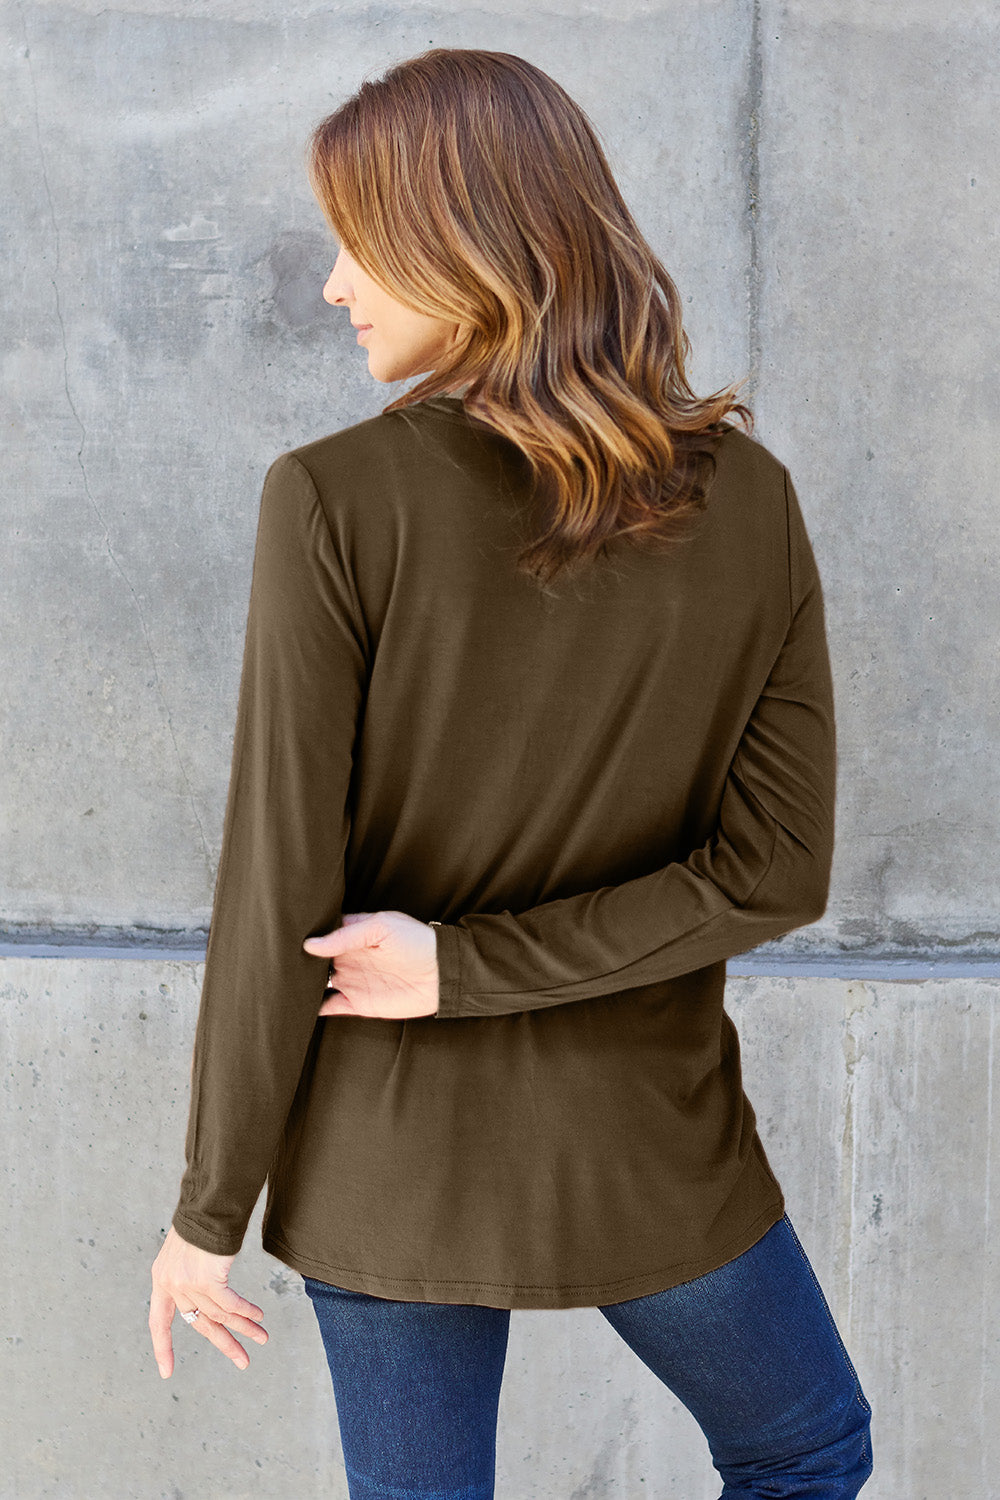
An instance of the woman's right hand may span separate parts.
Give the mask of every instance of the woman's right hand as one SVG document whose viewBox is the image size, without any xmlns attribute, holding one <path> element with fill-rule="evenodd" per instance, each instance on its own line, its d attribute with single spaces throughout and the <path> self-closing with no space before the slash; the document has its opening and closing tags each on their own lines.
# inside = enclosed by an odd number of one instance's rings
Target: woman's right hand
<svg viewBox="0 0 1000 1500">
<path fill-rule="evenodd" d="M 174 1363 L 171 1328 L 175 1312 L 187 1313 L 197 1308 L 199 1315 L 190 1326 L 207 1338 L 241 1370 L 249 1365 L 249 1355 L 229 1330 L 233 1329 L 263 1344 L 269 1336 L 259 1321 L 263 1316 L 262 1310 L 242 1297 L 228 1285 L 228 1275 L 235 1256 L 221 1256 L 203 1250 L 185 1241 L 171 1224 L 151 1271 L 152 1281 L 149 1321 L 154 1353 L 161 1377 L 171 1376 Z"/>
</svg>

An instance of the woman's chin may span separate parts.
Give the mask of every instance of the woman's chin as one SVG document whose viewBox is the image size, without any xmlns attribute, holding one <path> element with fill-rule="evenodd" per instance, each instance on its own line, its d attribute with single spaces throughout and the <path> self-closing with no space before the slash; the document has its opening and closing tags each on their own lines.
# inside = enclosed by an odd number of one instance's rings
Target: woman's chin
<svg viewBox="0 0 1000 1500">
<path fill-rule="evenodd" d="M 368 363 L 368 372 L 372 378 L 381 383 L 389 384 L 398 381 L 401 377 L 377 359 L 373 359 L 369 352 Z"/>
</svg>

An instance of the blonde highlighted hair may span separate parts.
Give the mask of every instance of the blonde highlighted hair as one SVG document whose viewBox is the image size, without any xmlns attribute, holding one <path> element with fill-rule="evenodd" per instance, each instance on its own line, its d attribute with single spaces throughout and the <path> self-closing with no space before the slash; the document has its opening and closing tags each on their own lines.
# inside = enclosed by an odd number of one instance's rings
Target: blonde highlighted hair
<svg viewBox="0 0 1000 1500">
<path fill-rule="evenodd" d="M 588 116 L 550 76 L 515 54 L 477 49 L 432 48 L 368 82 L 316 126 L 309 139 L 306 169 L 325 218 L 351 257 L 399 302 L 468 329 L 449 361 L 384 409 L 387 413 L 463 385 L 466 411 L 510 439 L 527 456 L 544 509 L 542 529 L 519 554 L 518 565 L 543 583 L 617 536 L 661 547 L 678 539 L 705 504 L 713 461 L 709 439 L 733 413 L 752 431 L 753 415 L 736 397 L 744 381 L 698 399 L 684 373 L 690 353 L 677 287 L 631 218 Z"/>
</svg>

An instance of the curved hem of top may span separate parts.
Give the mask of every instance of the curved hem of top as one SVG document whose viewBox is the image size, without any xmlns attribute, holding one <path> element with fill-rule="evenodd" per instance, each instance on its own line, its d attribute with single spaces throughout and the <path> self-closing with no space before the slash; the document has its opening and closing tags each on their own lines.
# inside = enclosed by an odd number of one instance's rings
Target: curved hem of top
<svg viewBox="0 0 1000 1500">
<path fill-rule="evenodd" d="M 679 1262 L 668 1268 L 607 1283 L 578 1284 L 565 1287 L 530 1286 L 457 1280 L 447 1281 L 419 1278 L 396 1278 L 325 1265 L 295 1251 L 273 1232 L 262 1233 L 262 1249 L 302 1275 L 346 1289 L 392 1300 L 468 1304 L 516 1310 L 562 1310 L 578 1307 L 599 1307 L 660 1292 L 714 1271 L 748 1251 L 785 1213 L 785 1197 L 781 1194 L 718 1253 L 697 1261 Z"/>
</svg>

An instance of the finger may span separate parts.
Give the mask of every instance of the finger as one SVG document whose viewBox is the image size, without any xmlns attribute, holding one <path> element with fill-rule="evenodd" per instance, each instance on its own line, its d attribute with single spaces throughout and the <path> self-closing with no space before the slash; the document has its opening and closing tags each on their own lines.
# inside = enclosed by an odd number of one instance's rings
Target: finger
<svg viewBox="0 0 1000 1500">
<path fill-rule="evenodd" d="M 343 996 L 330 1002 L 332 1008 L 324 1013 L 328 1015 L 350 1017 L 374 1018 L 374 1012 L 366 1012 Z"/>
<path fill-rule="evenodd" d="M 225 1322 L 233 1317 L 258 1327 L 263 1317 L 262 1309 L 242 1296 L 224 1281 L 211 1280 L 207 1282 L 188 1282 L 176 1289 L 179 1298 L 178 1307 L 182 1303 L 198 1309 L 214 1320 Z"/>
<path fill-rule="evenodd" d="M 150 1301 L 149 1326 L 155 1359 L 162 1378 L 168 1378 L 173 1370 L 174 1361 L 171 1332 L 171 1327 L 175 1306 L 172 1298 L 158 1288 L 154 1286 Z"/>
<path fill-rule="evenodd" d="M 316 1013 L 319 1016 L 351 1016 L 351 1012 L 346 1005 L 340 1005 L 335 1001 L 325 1001 Z"/>
<path fill-rule="evenodd" d="M 312 955 L 325 957 L 335 957 L 350 950 L 368 946 L 368 933 L 364 925 L 379 917 L 379 913 L 360 912 L 360 913 L 343 914 L 341 926 L 326 934 L 310 936 L 303 943 L 303 948 Z"/>
<path fill-rule="evenodd" d="M 320 936 L 307 938 L 302 945 L 304 950 L 312 956 L 332 958 L 340 951 L 340 945 L 335 941 L 337 934 L 332 933 Z"/>
<path fill-rule="evenodd" d="M 326 997 L 320 1007 L 318 1014 L 322 1016 L 329 1016 L 355 1014 L 354 1008 L 341 991 L 334 991 Z"/>
<path fill-rule="evenodd" d="M 249 1356 L 241 1344 L 224 1327 L 201 1311 L 198 1318 L 190 1325 L 231 1360 L 239 1369 L 246 1369 L 249 1363 Z"/>
<path fill-rule="evenodd" d="M 267 1332 L 258 1320 L 236 1313 L 228 1311 L 208 1296 L 200 1294 L 197 1300 L 200 1314 L 228 1328 L 252 1338 L 259 1343 L 267 1342 Z"/>
<path fill-rule="evenodd" d="M 207 1296 L 222 1310 L 228 1313 L 236 1313 L 258 1321 L 264 1316 L 261 1308 L 242 1296 L 232 1287 L 226 1283 L 221 1285 L 214 1285 L 206 1288 Z"/>
</svg>

